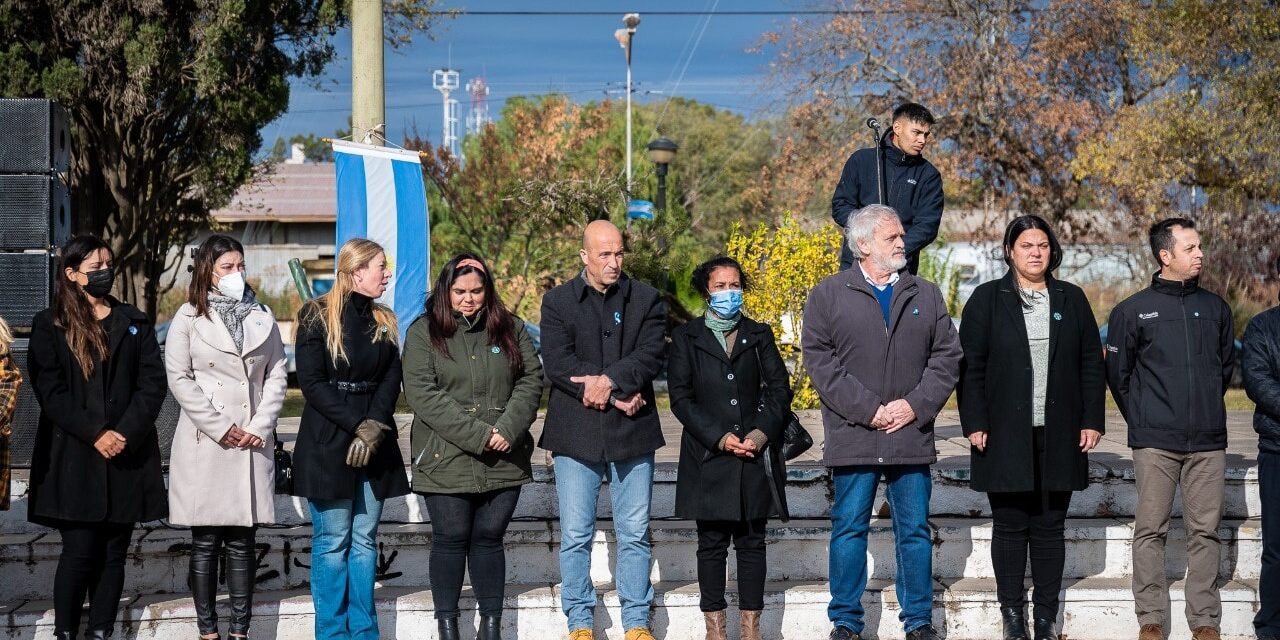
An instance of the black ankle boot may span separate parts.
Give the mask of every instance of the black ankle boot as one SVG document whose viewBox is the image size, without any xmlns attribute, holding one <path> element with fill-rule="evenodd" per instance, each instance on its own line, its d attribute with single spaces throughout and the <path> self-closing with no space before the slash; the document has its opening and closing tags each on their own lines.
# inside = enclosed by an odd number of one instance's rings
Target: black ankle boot
<svg viewBox="0 0 1280 640">
<path fill-rule="evenodd" d="M 457 617 L 438 619 L 438 630 L 439 640 L 460 640 L 460 635 Z"/>
<path fill-rule="evenodd" d="M 111 636 L 114 630 L 110 629 L 103 630 L 91 630 L 87 632 L 86 640 L 108 640 Z"/>
<path fill-rule="evenodd" d="M 55 640 L 77 640 L 77 635 L 75 631 L 55 631 Z"/>
<path fill-rule="evenodd" d="M 477 640 L 501 640 L 501 616 L 481 615 L 480 625 Z"/>
<path fill-rule="evenodd" d="M 1026 614 L 1024 607 L 1001 607 L 1001 612 L 1003 623 L 1003 636 L 1004 640 L 1030 640 L 1030 636 L 1027 625 Z"/>
<path fill-rule="evenodd" d="M 1034 618 L 1034 640 L 1058 640 L 1059 638 L 1054 619 Z"/>
</svg>

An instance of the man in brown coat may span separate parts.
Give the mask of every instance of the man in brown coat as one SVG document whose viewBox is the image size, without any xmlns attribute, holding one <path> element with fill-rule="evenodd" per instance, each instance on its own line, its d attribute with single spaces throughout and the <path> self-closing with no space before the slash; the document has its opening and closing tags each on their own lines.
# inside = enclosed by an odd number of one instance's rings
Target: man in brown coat
<svg viewBox="0 0 1280 640">
<path fill-rule="evenodd" d="M 886 480 L 897 550 L 897 572 L 895 587 L 908 640 L 935 640 L 938 636 L 932 625 L 932 535 L 927 519 L 931 489 L 930 464 L 936 461 L 932 423 L 957 382 L 962 354 L 956 331 L 938 287 L 903 270 L 906 264 L 903 227 L 892 207 L 871 204 L 850 217 L 845 235 L 858 265 L 825 279 L 811 291 L 805 308 L 802 341 L 805 366 L 821 398 L 825 435 L 824 464 L 832 469 L 835 490 L 829 560 L 831 594 L 828 615 L 834 626 L 829 640 L 860 640 L 864 624 L 861 597 L 867 581 L 866 547 L 874 496 L 881 476 Z"/>
</svg>

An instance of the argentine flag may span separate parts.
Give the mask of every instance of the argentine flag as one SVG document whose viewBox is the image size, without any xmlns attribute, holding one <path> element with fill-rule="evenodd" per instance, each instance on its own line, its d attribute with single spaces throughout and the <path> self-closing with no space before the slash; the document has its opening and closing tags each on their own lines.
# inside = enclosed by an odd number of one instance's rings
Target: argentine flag
<svg viewBox="0 0 1280 640">
<path fill-rule="evenodd" d="M 378 301 L 394 310 L 398 320 L 401 343 L 411 322 L 423 312 L 428 282 L 429 256 L 429 222 L 425 189 L 420 159 L 416 152 L 335 140 L 333 144 L 336 171 L 337 205 L 336 248 L 351 238 L 363 237 L 378 243 L 385 249 L 388 266 L 393 275 L 386 291 Z"/>
</svg>

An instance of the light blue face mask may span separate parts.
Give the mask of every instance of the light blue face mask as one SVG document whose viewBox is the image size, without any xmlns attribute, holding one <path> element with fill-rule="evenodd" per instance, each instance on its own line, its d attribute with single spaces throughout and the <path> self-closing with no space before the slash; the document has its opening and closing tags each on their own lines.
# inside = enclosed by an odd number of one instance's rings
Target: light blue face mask
<svg viewBox="0 0 1280 640">
<path fill-rule="evenodd" d="M 743 303 L 742 290 L 723 290 L 712 293 L 707 306 L 721 318 L 726 319 L 734 317 L 739 313 Z"/>
</svg>

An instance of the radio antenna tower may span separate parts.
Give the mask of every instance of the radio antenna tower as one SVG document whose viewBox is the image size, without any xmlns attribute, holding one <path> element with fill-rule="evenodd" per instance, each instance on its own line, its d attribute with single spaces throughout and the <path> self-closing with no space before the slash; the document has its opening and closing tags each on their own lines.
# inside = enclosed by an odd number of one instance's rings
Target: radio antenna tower
<svg viewBox="0 0 1280 640">
<path fill-rule="evenodd" d="M 441 146 L 448 149 L 454 156 L 458 155 L 457 143 L 458 139 L 457 130 L 458 120 L 458 101 L 450 97 L 450 93 L 459 89 L 459 71 L 448 68 L 434 70 L 433 75 L 433 87 L 441 93 L 443 98 L 442 141 Z"/>
<path fill-rule="evenodd" d="M 483 76 L 471 79 L 465 86 L 470 96 L 470 109 L 466 122 L 466 129 L 468 133 L 477 134 L 481 133 L 486 125 L 491 122 L 487 100 L 490 90 Z"/>
</svg>

